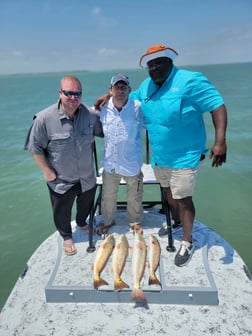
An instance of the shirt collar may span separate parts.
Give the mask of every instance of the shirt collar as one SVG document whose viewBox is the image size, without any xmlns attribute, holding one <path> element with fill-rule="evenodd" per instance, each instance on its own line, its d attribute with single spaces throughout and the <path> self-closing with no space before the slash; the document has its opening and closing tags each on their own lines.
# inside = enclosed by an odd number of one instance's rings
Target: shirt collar
<svg viewBox="0 0 252 336">
<path fill-rule="evenodd" d="M 111 108 L 117 109 L 116 108 L 113 103 L 112 97 L 111 96 L 108 102 L 108 106 Z M 126 107 L 127 109 L 127 107 L 129 103 L 129 97 L 127 101 L 122 107 L 122 111 L 121 109 L 122 112 Z"/>
</svg>

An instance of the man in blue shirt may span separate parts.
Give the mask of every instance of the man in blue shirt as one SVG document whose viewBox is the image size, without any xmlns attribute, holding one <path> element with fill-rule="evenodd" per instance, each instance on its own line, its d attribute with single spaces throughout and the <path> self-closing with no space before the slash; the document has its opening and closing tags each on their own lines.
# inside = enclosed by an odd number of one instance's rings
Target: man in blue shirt
<svg viewBox="0 0 252 336">
<path fill-rule="evenodd" d="M 227 112 L 222 97 L 205 76 L 200 73 L 178 69 L 173 64 L 173 60 L 179 55 L 175 50 L 164 45 L 153 45 L 147 49 L 146 53 L 140 58 L 140 66 L 148 68 L 149 77 L 144 80 L 136 91 L 131 93 L 131 97 L 141 102 L 152 151 L 152 165 L 157 179 L 166 192 L 168 202 L 174 219 L 181 222 L 183 229 L 183 235 L 180 248 L 175 257 L 175 265 L 184 266 L 189 262 L 193 254 L 194 246 L 192 239 L 192 232 L 195 215 L 195 210 L 192 198 L 195 184 L 196 176 L 201 159 L 205 157 L 206 133 L 203 118 L 203 112 L 211 112 L 212 119 L 215 129 L 215 142 L 210 151 L 213 167 L 221 166 L 226 160 L 226 140 Z M 101 99 L 97 99 L 97 104 L 101 103 Z"/>
<path fill-rule="evenodd" d="M 112 77 L 109 89 L 111 97 L 107 103 L 102 108 L 100 114 L 100 119 L 103 127 L 104 137 L 104 152 L 102 161 L 104 169 L 102 177 L 103 181 L 102 191 L 101 210 L 104 223 L 101 224 L 97 233 L 101 235 L 106 234 L 109 228 L 115 223 L 114 218 L 117 202 L 118 187 L 122 178 L 127 183 L 127 209 L 129 225 L 135 232 L 142 233 L 141 221 L 143 216 L 143 209 L 142 205 L 143 193 L 143 175 L 141 171 L 142 161 L 142 142 L 143 116 L 140 102 L 129 98 L 129 94 L 131 90 L 128 77 L 119 73 Z"/>
</svg>

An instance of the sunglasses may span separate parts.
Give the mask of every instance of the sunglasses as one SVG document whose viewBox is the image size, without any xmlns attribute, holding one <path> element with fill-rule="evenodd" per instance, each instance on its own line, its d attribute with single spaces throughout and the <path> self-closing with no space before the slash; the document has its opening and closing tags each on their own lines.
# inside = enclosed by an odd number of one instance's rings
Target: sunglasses
<svg viewBox="0 0 252 336">
<path fill-rule="evenodd" d="M 80 98 L 82 94 L 82 92 L 80 91 L 76 91 L 78 92 L 63 90 L 61 88 L 60 92 L 64 94 L 66 97 L 70 97 L 74 96 L 76 98 Z"/>
</svg>

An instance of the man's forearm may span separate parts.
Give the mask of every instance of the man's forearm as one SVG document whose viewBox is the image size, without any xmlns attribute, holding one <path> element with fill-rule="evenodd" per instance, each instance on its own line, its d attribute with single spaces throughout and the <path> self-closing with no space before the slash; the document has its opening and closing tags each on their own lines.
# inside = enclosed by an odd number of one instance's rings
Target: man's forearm
<svg viewBox="0 0 252 336">
<path fill-rule="evenodd" d="M 33 156 L 34 160 L 40 169 L 44 172 L 46 170 L 50 169 L 50 168 L 44 155 L 35 154 L 31 155 Z"/>
<path fill-rule="evenodd" d="M 224 104 L 212 111 L 212 118 L 215 129 L 215 143 L 218 144 L 222 145 L 225 144 L 226 140 L 226 136 L 227 120 L 227 111 L 225 106 Z"/>
<path fill-rule="evenodd" d="M 52 181 L 56 179 L 56 175 L 55 171 L 51 168 L 50 168 L 44 155 L 33 154 L 34 161 L 35 161 L 37 165 L 42 171 L 44 175 L 45 180 L 48 181 Z"/>
</svg>

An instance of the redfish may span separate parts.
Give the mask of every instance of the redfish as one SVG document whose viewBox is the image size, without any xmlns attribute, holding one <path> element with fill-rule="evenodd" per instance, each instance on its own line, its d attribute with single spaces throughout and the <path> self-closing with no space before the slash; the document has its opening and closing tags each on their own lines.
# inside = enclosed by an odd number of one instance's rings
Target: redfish
<svg viewBox="0 0 252 336">
<path fill-rule="evenodd" d="M 144 293 L 141 288 L 141 281 L 143 277 L 145 269 L 146 263 L 147 248 L 146 245 L 145 241 L 142 235 L 140 234 L 135 233 L 134 244 L 133 248 L 132 263 L 133 276 L 134 280 L 133 283 L 133 287 L 131 295 L 131 299 L 133 300 L 137 300 L 146 301 L 146 298 Z"/>
<path fill-rule="evenodd" d="M 101 286 L 104 285 L 108 285 L 107 281 L 106 281 L 100 277 L 101 272 L 102 272 L 106 265 L 115 245 L 115 240 L 113 235 L 108 235 L 99 248 L 96 256 L 93 268 L 93 284 L 96 289 Z"/>
<path fill-rule="evenodd" d="M 121 275 L 125 266 L 126 260 L 128 255 L 129 245 L 128 241 L 125 235 L 123 233 L 119 238 L 117 242 L 113 251 L 112 260 L 112 264 L 114 275 L 114 289 L 115 291 L 119 291 L 124 288 L 129 288 L 129 285 L 126 283 L 121 279 Z"/>
<path fill-rule="evenodd" d="M 148 284 L 151 285 L 156 284 L 154 285 L 159 285 L 161 288 L 161 284 L 155 273 L 159 265 L 161 252 L 161 248 L 158 240 L 155 236 L 151 235 L 149 237 L 149 272 L 150 272 L 149 276 L 149 280 Z"/>
</svg>

